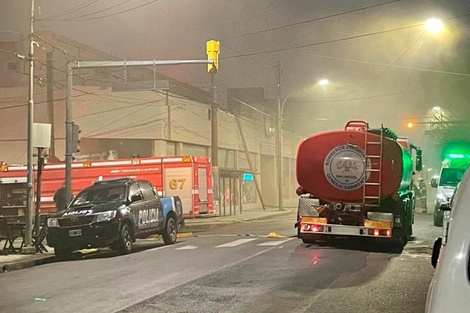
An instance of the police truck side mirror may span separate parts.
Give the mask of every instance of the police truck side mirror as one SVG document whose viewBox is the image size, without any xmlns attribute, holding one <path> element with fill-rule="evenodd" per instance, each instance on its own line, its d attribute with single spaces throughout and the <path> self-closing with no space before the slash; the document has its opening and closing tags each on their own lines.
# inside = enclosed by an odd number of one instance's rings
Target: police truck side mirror
<svg viewBox="0 0 470 313">
<path fill-rule="evenodd" d="M 430 184 L 432 188 L 436 188 L 438 187 L 438 183 L 439 177 L 437 176 L 433 176 L 431 179 Z"/>
</svg>

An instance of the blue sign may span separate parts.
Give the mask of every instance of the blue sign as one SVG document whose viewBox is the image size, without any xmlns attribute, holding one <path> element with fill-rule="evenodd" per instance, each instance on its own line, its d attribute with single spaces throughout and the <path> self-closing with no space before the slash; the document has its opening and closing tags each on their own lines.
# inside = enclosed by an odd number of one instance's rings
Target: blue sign
<svg viewBox="0 0 470 313">
<path fill-rule="evenodd" d="M 242 176 L 242 180 L 245 181 L 253 181 L 254 179 L 254 177 L 252 173 L 243 173 Z"/>
</svg>

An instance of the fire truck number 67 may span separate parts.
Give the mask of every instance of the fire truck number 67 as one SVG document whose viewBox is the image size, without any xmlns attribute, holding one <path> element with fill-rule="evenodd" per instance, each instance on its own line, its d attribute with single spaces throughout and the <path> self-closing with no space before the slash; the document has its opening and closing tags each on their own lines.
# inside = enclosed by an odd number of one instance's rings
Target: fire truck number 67
<svg viewBox="0 0 470 313">
<path fill-rule="evenodd" d="M 169 188 L 173 190 L 178 189 L 183 189 L 184 187 L 185 181 L 186 183 L 186 178 L 179 178 L 177 179 L 171 179 L 169 182 Z"/>
</svg>

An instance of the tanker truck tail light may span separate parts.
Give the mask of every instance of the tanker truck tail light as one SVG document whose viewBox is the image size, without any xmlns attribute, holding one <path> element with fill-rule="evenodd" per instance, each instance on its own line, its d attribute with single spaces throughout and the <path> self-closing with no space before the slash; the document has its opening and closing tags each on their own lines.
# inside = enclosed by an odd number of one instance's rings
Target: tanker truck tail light
<svg viewBox="0 0 470 313">
<path fill-rule="evenodd" d="M 310 224 L 302 224 L 302 228 L 301 226 L 302 231 L 311 232 L 323 232 L 323 227 L 322 225 Z"/>
<path fill-rule="evenodd" d="M 301 229 L 302 231 L 311 232 L 323 232 L 324 230 L 324 225 L 321 224 L 327 224 L 327 220 L 326 218 L 314 217 L 301 217 L 301 222 L 300 220 L 301 225 Z"/>
<path fill-rule="evenodd" d="M 368 229 L 370 230 L 368 232 L 370 236 L 379 237 L 391 237 L 391 230 L 389 229 L 381 229 L 376 228 L 372 229 Z"/>
</svg>

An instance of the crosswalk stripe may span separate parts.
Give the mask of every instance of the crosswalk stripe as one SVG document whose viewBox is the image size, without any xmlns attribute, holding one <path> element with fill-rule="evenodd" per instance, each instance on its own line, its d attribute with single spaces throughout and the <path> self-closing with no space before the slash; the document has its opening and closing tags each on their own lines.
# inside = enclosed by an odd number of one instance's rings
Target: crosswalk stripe
<svg viewBox="0 0 470 313">
<path fill-rule="evenodd" d="M 199 247 L 197 246 L 192 245 L 188 245 L 186 246 L 175 248 L 175 250 L 189 250 L 196 249 Z"/>
<path fill-rule="evenodd" d="M 292 240 L 292 238 L 290 238 L 286 240 L 274 241 L 269 241 L 258 244 L 256 245 L 259 246 L 275 246 L 280 245 L 290 240 Z"/>
<path fill-rule="evenodd" d="M 240 245 L 244 244 L 251 241 L 257 240 L 257 238 L 250 238 L 246 239 L 241 239 L 237 240 L 227 243 L 216 246 L 216 248 L 234 247 Z"/>
</svg>

